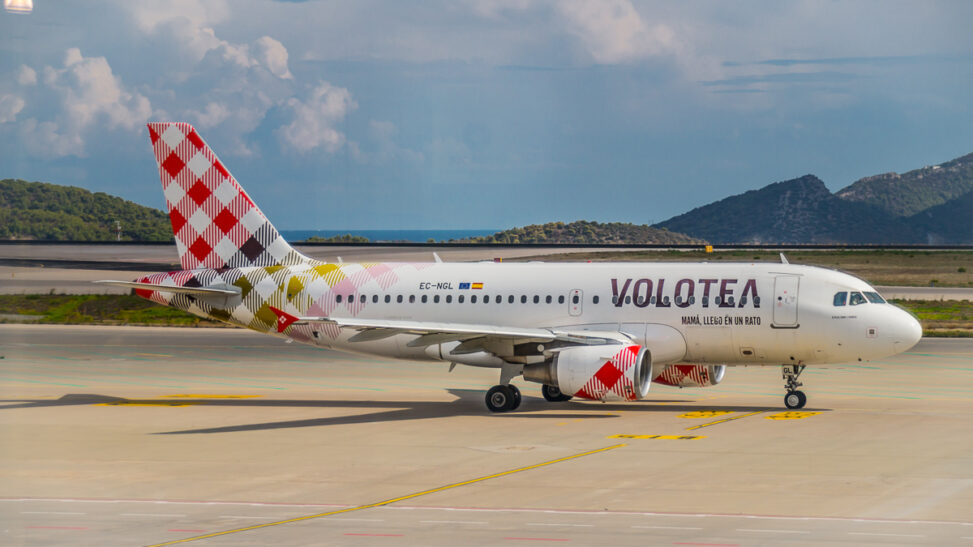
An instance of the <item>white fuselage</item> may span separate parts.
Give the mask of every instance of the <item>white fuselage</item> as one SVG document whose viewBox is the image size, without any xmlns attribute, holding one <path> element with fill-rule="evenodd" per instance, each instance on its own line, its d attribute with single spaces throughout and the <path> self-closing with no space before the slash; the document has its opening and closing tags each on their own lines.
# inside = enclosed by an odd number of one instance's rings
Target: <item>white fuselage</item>
<svg viewBox="0 0 973 547">
<path fill-rule="evenodd" d="M 449 323 L 554 328 L 624 333 L 646 348 L 661 344 L 672 350 L 657 354 L 657 362 L 721 363 L 740 365 L 820 364 L 879 358 L 905 351 L 921 337 L 921 328 L 911 314 L 886 303 L 835 306 L 834 294 L 844 291 L 875 291 L 866 282 L 844 273 L 810 266 L 770 263 L 436 263 L 417 268 L 396 268 L 396 281 L 383 289 L 375 279 L 343 293 L 337 288 L 325 297 L 336 301 L 328 316 Z M 343 333 L 335 338 L 314 336 L 315 344 L 347 351 L 411 359 L 450 359 L 448 344 L 414 348 L 406 345 L 416 336 L 403 334 L 371 342 L 348 341 L 353 333 Z"/>
</svg>

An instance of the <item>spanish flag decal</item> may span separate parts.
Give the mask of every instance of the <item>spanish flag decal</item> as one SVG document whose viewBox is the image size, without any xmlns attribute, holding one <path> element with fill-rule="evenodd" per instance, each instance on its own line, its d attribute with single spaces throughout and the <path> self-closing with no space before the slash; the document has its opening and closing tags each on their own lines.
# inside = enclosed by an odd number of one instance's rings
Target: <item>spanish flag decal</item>
<svg viewBox="0 0 973 547">
<path fill-rule="evenodd" d="M 472 283 L 472 287 L 471 288 L 475 290 L 479 289 L 483 289 L 483 283 L 481 282 L 474 282 L 476 283 Z"/>
</svg>

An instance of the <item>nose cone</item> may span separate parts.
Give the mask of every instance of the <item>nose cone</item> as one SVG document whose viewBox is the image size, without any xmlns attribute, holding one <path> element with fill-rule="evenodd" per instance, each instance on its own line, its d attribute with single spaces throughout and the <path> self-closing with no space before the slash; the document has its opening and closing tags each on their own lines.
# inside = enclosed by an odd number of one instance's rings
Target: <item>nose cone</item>
<svg viewBox="0 0 973 547">
<path fill-rule="evenodd" d="M 892 334 L 893 342 L 893 348 L 896 353 L 904 352 L 916 345 L 922 337 L 922 327 L 918 320 L 910 313 L 902 309 L 897 308 Z"/>
</svg>

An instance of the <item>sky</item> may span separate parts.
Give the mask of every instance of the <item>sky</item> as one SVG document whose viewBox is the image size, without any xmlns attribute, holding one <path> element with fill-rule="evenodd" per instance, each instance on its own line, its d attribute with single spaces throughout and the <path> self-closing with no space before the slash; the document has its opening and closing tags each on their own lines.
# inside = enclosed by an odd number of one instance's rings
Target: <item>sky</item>
<svg viewBox="0 0 973 547">
<path fill-rule="evenodd" d="M 84 187 L 159 208 L 165 207 L 145 121 L 190 121 L 279 229 L 497 229 L 555 221 L 656 223 L 718 199 L 812 173 L 834 192 L 865 176 L 933 165 L 973 151 L 973 1 L 755 1 L 643 2 L 626 0 L 222 1 L 35 0 L 32 14 L 0 13 L 0 176 Z"/>
</svg>

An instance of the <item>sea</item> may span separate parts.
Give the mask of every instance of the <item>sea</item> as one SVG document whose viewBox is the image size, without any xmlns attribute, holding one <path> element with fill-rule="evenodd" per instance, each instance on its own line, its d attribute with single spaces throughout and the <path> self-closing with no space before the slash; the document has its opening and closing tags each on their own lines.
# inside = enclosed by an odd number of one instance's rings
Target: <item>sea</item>
<svg viewBox="0 0 973 547">
<path fill-rule="evenodd" d="M 303 241 L 313 236 L 325 238 L 348 234 L 355 236 L 362 236 L 367 238 L 372 242 L 414 242 L 425 243 L 431 239 L 438 242 L 481 236 L 492 235 L 502 230 L 498 229 L 458 229 L 448 230 L 440 229 L 418 230 L 352 230 L 280 230 L 281 235 L 289 242 Z"/>
</svg>

